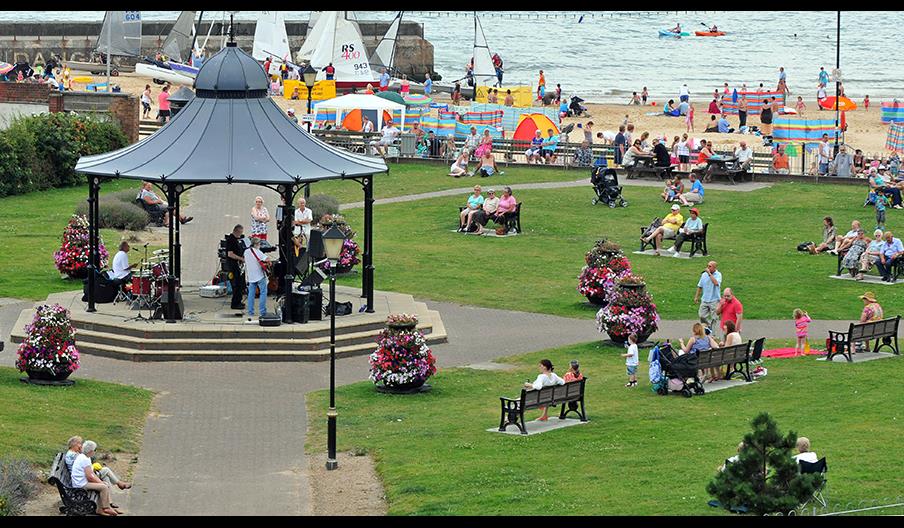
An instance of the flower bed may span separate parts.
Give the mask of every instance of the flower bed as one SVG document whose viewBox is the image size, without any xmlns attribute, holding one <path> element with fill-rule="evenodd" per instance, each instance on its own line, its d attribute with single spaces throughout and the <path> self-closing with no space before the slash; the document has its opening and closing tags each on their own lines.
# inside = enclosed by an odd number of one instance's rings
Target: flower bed
<svg viewBox="0 0 904 528">
<path fill-rule="evenodd" d="M 387 320 L 387 328 L 381 331 L 377 337 L 378 348 L 370 357 L 370 378 L 375 385 L 402 390 L 419 387 L 436 372 L 435 359 L 421 332 L 415 329 L 418 321 L 416 316 L 405 314 L 392 314 Z"/>
<path fill-rule="evenodd" d="M 38 306 L 32 323 L 25 327 L 26 337 L 17 350 L 16 366 L 20 372 L 28 372 L 30 377 L 39 377 L 63 379 L 79 368 L 79 353 L 75 345 L 75 329 L 71 323 L 68 310 L 57 304 Z"/>
<path fill-rule="evenodd" d="M 615 296 L 617 281 L 622 278 L 631 274 L 630 262 L 621 252 L 621 248 L 616 243 L 600 240 L 595 245 L 585 256 L 585 265 L 579 277 L 578 292 L 587 297 L 591 303 L 604 306 L 612 302 Z"/>
<path fill-rule="evenodd" d="M 87 217 L 83 215 L 73 215 L 63 233 L 61 248 L 53 254 L 57 269 L 71 278 L 80 279 L 87 277 L 89 257 L 89 223 Z M 107 264 L 108 253 L 101 237 L 98 241 L 98 251 L 100 259 L 100 266 L 104 268 Z"/>
<path fill-rule="evenodd" d="M 658 329 L 660 318 L 652 298 L 645 288 L 642 277 L 630 276 L 619 282 L 618 289 L 611 303 L 598 311 L 596 319 L 599 331 L 608 335 L 615 343 L 625 343 L 629 334 L 634 333 L 638 336 L 638 343 L 642 342 Z"/>
</svg>

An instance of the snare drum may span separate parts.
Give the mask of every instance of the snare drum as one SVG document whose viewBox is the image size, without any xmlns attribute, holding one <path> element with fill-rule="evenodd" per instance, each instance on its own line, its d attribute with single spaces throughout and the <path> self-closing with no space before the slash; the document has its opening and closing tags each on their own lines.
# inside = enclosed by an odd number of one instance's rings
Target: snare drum
<svg viewBox="0 0 904 528">
<path fill-rule="evenodd" d="M 133 275 L 132 280 L 132 295 L 150 295 L 151 293 L 152 276 L 149 273 L 144 275 Z"/>
<path fill-rule="evenodd" d="M 166 262 L 161 262 L 153 265 L 151 271 L 155 279 L 165 278 L 168 274 L 168 267 Z"/>
</svg>

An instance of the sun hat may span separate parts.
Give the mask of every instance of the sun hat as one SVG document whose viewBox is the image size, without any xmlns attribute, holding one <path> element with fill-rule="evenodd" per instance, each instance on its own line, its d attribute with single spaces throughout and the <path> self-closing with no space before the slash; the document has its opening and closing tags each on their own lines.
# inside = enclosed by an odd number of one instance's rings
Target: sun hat
<svg viewBox="0 0 904 528">
<path fill-rule="evenodd" d="M 691 208 L 690 211 L 692 213 L 699 215 L 699 210 L 696 208 Z"/>
<path fill-rule="evenodd" d="M 680 206 L 678 204 L 674 204 L 671 206 L 671 210 L 676 211 L 676 210 L 680 210 Z"/>
<path fill-rule="evenodd" d="M 292 108 L 289 108 L 287 111 L 288 114 L 294 114 L 295 112 L 296 111 Z"/>
<path fill-rule="evenodd" d="M 487 192 L 490 193 L 495 193 L 495 190 L 491 188 L 490 190 L 489 188 Z"/>
<path fill-rule="evenodd" d="M 860 299 L 863 299 L 867 300 L 871 302 L 878 302 L 873 292 L 867 291 L 861 297 L 860 295 Z"/>
</svg>

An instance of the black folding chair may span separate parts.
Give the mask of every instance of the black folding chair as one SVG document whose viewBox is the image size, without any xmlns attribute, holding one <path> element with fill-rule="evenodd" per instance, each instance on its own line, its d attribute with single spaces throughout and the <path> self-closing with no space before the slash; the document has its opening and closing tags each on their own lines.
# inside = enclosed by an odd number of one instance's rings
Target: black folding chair
<svg viewBox="0 0 904 528">
<path fill-rule="evenodd" d="M 822 484 L 813 493 L 812 498 L 802 505 L 803 507 L 810 502 L 810 500 L 814 500 L 820 504 L 823 508 L 827 508 L 827 501 L 825 497 L 827 494 L 827 479 L 824 477 L 827 470 L 826 458 L 824 457 L 813 463 L 801 460 L 798 461 L 801 474 L 807 474 L 818 473 L 822 474 L 823 478 Z"/>
</svg>

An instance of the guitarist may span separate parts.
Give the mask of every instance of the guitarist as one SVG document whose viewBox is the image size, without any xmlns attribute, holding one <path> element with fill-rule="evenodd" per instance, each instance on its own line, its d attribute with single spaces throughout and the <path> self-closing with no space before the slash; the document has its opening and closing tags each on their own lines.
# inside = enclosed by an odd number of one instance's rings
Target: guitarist
<svg viewBox="0 0 904 528">
<path fill-rule="evenodd" d="M 230 236 L 226 237 L 227 271 L 231 276 L 231 284 L 233 292 L 231 303 L 231 309 L 236 310 L 243 310 L 245 307 L 242 303 L 242 298 L 244 291 L 245 283 L 242 273 L 242 266 L 245 261 L 244 256 L 244 245 L 241 240 L 243 235 L 243 225 L 237 224 L 234 228 Z"/>
<path fill-rule="evenodd" d="M 259 314 L 262 318 L 266 313 L 266 302 L 268 287 L 269 263 L 267 255 L 260 251 L 260 239 L 255 237 L 251 239 L 251 247 L 247 248 L 244 253 L 244 257 L 246 272 L 246 277 L 248 288 L 247 313 L 248 313 L 247 321 L 252 323 L 252 317 L 254 314 L 254 301 L 256 290 L 260 292 L 259 310 Z"/>
</svg>

